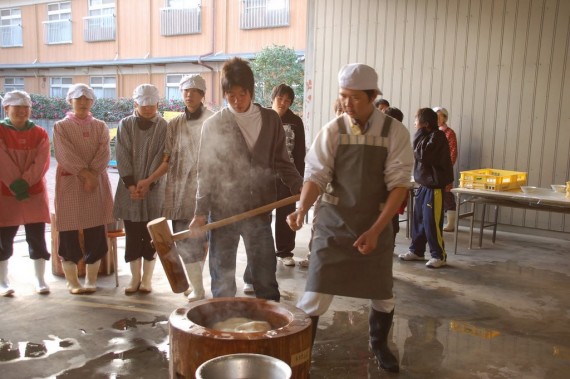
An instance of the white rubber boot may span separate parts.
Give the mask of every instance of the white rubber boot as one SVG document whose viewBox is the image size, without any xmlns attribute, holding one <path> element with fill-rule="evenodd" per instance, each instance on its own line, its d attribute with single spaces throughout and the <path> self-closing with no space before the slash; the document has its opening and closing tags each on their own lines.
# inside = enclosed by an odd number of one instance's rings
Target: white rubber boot
<svg viewBox="0 0 570 379">
<path fill-rule="evenodd" d="M 195 262 L 195 263 L 187 264 L 186 266 L 188 277 L 192 285 L 193 289 L 193 293 L 187 296 L 188 301 L 191 302 L 204 299 L 205 297 L 205 291 L 203 285 L 203 278 L 202 274 L 204 262 Z"/>
<path fill-rule="evenodd" d="M 144 259 L 143 262 L 143 272 L 141 284 L 139 288 L 139 292 L 148 293 L 152 292 L 152 277 L 154 270 L 156 259 L 154 259 L 151 261 Z"/>
<path fill-rule="evenodd" d="M 36 283 L 35 287 L 36 293 L 41 294 L 46 294 L 50 293 L 50 289 L 46 283 L 44 279 L 45 269 L 46 260 L 40 258 L 35 260 L 34 259 L 34 264 L 36 279 Z"/>
<path fill-rule="evenodd" d="M 14 291 L 10 286 L 8 279 L 8 259 L 5 259 L 7 260 L 0 261 L 0 296 L 11 296 L 14 292 Z"/>
<path fill-rule="evenodd" d="M 71 294 L 82 294 L 86 291 L 81 285 L 78 278 L 78 269 L 77 264 L 71 261 L 63 261 L 62 266 L 67 282 L 67 286 Z"/>
<path fill-rule="evenodd" d="M 98 272 L 100 267 L 101 259 L 92 264 L 86 264 L 86 278 L 84 287 L 86 293 L 91 293 L 96 292 L 97 287 L 96 283 L 97 281 Z"/>
<path fill-rule="evenodd" d="M 455 225 L 457 217 L 456 211 L 448 210 L 447 213 L 447 223 L 443 229 L 443 231 L 448 232 L 454 232 L 455 230 Z"/>
<path fill-rule="evenodd" d="M 125 288 L 124 293 L 125 291 L 125 294 L 137 292 L 139 288 L 141 283 L 141 258 L 139 258 L 135 260 L 130 262 L 130 266 L 132 277 L 129 286 Z"/>
<path fill-rule="evenodd" d="M 193 287 L 191 282 L 189 279 L 189 288 L 183 292 L 183 294 L 186 298 L 187 297 L 193 292 Z M 190 266 L 193 264 L 186 264 L 185 262 L 184 266 L 185 265 L 187 276 L 189 276 L 189 273 L 191 269 Z"/>
</svg>

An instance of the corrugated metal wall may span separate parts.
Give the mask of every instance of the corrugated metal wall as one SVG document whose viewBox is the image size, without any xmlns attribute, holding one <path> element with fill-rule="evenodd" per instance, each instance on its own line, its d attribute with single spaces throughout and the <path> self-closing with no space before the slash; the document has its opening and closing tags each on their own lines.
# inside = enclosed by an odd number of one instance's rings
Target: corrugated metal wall
<svg viewBox="0 0 570 379">
<path fill-rule="evenodd" d="M 342 65 L 351 62 L 366 63 L 376 68 L 380 77 L 380 87 L 391 104 L 401 109 L 412 132 L 414 112 L 421 107 L 443 106 L 450 111 L 449 125 L 457 132 L 459 148 L 458 171 L 489 167 L 529 172 L 529 185 L 545 187 L 570 180 L 570 0 L 311 0 L 309 9 L 305 91 L 306 97 L 305 117 L 310 136 L 314 136 L 322 125 L 332 117 L 332 104 L 337 95 L 337 72 Z M 570 215 L 502 208 L 500 223 L 570 232 Z"/>
</svg>

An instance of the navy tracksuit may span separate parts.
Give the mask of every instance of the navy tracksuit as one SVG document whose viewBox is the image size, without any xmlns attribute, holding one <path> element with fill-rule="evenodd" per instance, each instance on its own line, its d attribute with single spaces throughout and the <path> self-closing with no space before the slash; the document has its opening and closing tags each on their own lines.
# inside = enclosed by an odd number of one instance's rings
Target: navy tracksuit
<svg viewBox="0 0 570 379">
<path fill-rule="evenodd" d="M 439 130 L 430 130 L 421 127 L 415 134 L 413 144 L 415 161 L 414 166 L 414 179 L 416 183 L 420 184 L 420 188 L 416 190 L 414 213 L 412 221 L 412 242 L 408 250 L 419 256 L 424 256 L 426 249 L 426 242 L 429 246 L 431 257 L 446 261 L 446 255 L 442 233 L 443 223 L 443 193 L 445 186 L 453 181 L 453 167 L 451 162 L 448 143 L 444 133 Z"/>
</svg>

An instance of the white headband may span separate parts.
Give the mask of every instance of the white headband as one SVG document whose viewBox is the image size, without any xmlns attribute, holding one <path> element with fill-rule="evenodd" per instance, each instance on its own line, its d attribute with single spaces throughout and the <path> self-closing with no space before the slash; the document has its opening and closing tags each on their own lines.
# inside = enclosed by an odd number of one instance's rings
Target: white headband
<svg viewBox="0 0 570 379">
<path fill-rule="evenodd" d="M 133 92 L 133 99 L 138 105 L 143 106 L 155 105 L 160 101 L 159 93 L 158 89 L 154 85 L 150 84 L 142 84 L 137 87 Z"/>
<path fill-rule="evenodd" d="M 443 113 L 447 118 L 448 116 L 448 112 L 445 108 L 441 107 L 435 107 L 431 109 L 433 110 L 433 111 L 437 113 L 439 111 Z"/>
<path fill-rule="evenodd" d="M 378 76 L 375 70 L 371 67 L 367 65 L 359 63 L 353 63 L 345 66 L 340 70 L 338 75 L 339 87 L 352 90 L 377 90 L 381 96 L 382 94 L 378 87 Z"/>
<path fill-rule="evenodd" d="M 96 97 L 94 92 L 92 88 L 87 85 L 82 83 L 78 83 L 69 88 L 66 98 L 66 99 L 69 103 L 71 99 L 75 99 L 84 96 L 94 101 L 96 100 Z"/>
<path fill-rule="evenodd" d="M 31 98 L 27 92 L 15 90 L 7 93 L 4 96 L 2 103 L 3 106 L 25 106 L 32 107 L 32 102 Z"/>
<path fill-rule="evenodd" d="M 195 74 L 191 75 L 183 76 L 179 84 L 179 88 L 180 90 L 191 89 L 198 89 L 205 93 L 206 91 L 206 83 L 202 76 L 198 74 Z"/>
</svg>

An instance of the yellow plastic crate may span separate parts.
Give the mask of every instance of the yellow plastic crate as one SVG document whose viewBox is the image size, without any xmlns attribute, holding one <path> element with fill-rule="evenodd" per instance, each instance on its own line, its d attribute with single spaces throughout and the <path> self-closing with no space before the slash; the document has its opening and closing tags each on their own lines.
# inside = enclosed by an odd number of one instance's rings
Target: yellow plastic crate
<svg viewBox="0 0 570 379">
<path fill-rule="evenodd" d="M 525 172 L 508 171 L 489 168 L 490 169 L 482 169 L 460 172 L 460 188 L 481 189 L 495 191 L 507 191 L 517 189 L 526 184 L 527 182 L 527 173 Z"/>
</svg>

